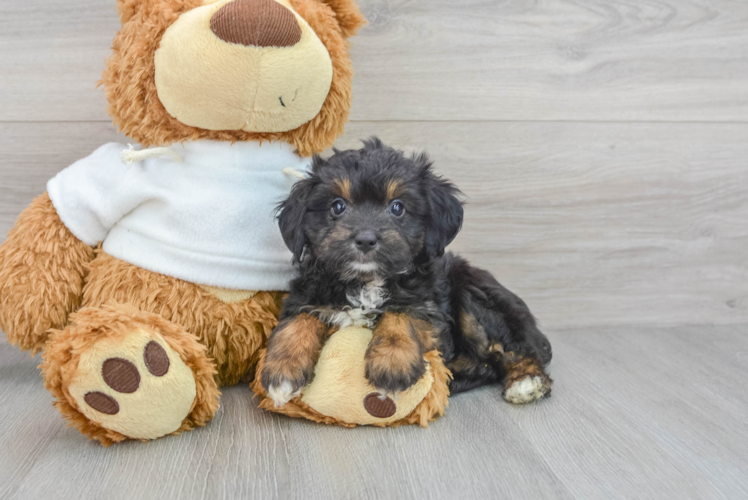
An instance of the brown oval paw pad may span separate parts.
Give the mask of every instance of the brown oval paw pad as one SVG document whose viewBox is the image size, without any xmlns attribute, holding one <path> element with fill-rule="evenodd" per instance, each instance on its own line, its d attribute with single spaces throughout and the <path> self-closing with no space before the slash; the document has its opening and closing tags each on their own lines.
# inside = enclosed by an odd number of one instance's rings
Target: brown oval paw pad
<svg viewBox="0 0 748 500">
<path fill-rule="evenodd" d="M 109 358 L 102 364 L 102 375 L 106 384 L 117 392 L 129 394 L 135 392 L 139 387 L 141 378 L 137 369 L 133 363 L 127 360 L 120 358 Z"/>
<path fill-rule="evenodd" d="M 151 374 L 157 377 L 162 377 L 168 373 L 170 362 L 167 354 L 163 347 L 153 340 L 146 345 L 144 352 L 144 359 L 146 367 Z"/>
<path fill-rule="evenodd" d="M 85 402 L 92 408 L 107 415 L 116 415 L 119 411 L 119 405 L 115 399 L 110 396 L 100 392 L 89 392 L 84 397 Z"/>
<path fill-rule="evenodd" d="M 382 399 L 380 394 L 375 392 L 367 395 L 364 399 L 364 407 L 369 414 L 377 418 L 388 418 L 395 414 L 397 407 L 395 402 L 391 398 L 387 397 Z"/>
</svg>

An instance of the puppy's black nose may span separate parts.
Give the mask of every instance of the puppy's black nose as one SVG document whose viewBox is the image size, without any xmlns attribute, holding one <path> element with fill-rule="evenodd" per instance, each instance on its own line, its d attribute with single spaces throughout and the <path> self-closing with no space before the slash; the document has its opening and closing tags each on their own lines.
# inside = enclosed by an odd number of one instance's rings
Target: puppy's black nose
<svg viewBox="0 0 748 500">
<path fill-rule="evenodd" d="M 357 234 L 355 238 L 355 243 L 357 248 L 361 251 L 365 253 L 369 252 L 375 248 L 378 242 L 378 237 L 374 232 L 370 231 L 362 231 Z"/>
</svg>

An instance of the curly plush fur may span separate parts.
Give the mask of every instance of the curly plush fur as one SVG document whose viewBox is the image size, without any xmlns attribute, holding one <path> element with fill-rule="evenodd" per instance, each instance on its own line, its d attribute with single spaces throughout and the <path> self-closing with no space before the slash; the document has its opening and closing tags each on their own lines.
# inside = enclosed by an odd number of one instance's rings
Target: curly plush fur
<svg viewBox="0 0 748 500">
<path fill-rule="evenodd" d="M 167 28 L 175 22 L 181 14 L 202 4 L 202 0 L 118 0 L 123 24 L 113 43 L 113 54 L 107 61 L 107 66 L 102 79 L 109 103 L 108 112 L 120 130 L 144 146 L 165 146 L 177 142 L 205 139 L 236 142 L 253 140 L 268 141 L 283 141 L 293 144 L 302 156 L 324 151 L 342 134 L 350 112 L 353 72 L 346 38 L 352 36 L 365 21 L 358 8 L 351 0 L 290 0 L 290 4 L 299 15 L 305 19 L 329 51 L 333 67 L 333 78 L 330 91 L 320 113 L 312 120 L 294 130 L 278 133 L 255 133 L 240 131 L 214 131 L 196 128 L 183 124 L 169 114 L 159 100 L 155 80 L 155 66 L 154 55 Z"/>
<path fill-rule="evenodd" d="M 23 211 L 4 244 L 0 248 L 0 329 L 6 333 L 10 342 L 34 354 L 43 349 L 50 328 L 64 328 L 68 321 L 68 316 L 80 306 L 86 266 L 94 257 L 94 250 L 76 238 L 64 225 L 57 214 L 47 193 L 34 200 L 30 206 Z"/>
<path fill-rule="evenodd" d="M 236 303 L 225 303 L 209 292 L 197 285 L 146 270 L 115 258 L 98 249 L 96 258 L 91 264 L 83 294 L 83 307 L 100 307 L 110 302 L 129 304 L 144 312 L 155 313 L 167 320 L 179 325 L 205 345 L 207 355 L 213 360 L 217 369 L 216 379 L 220 386 L 235 385 L 254 365 L 258 352 L 276 325 L 284 294 L 280 292 L 259 292 L 250 298 Z"/>
</svg>

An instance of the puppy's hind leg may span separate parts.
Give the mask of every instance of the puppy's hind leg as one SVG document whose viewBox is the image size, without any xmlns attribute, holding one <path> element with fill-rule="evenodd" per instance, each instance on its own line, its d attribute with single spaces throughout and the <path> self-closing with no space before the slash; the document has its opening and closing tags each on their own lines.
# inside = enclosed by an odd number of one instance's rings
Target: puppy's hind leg
<svg viewBox="0 0 748 500">
<path fill-rule="evenodd" d="M 450 395 L 468 391 L 486 384 L 496 383 L 504 380 L 506 374 L 503 365 L 503 360 L 500 353 L 486 357 L 481 357 L 463 354 L 460 355 L 446 364 L 452 375 L 452 379 L 449 384 L 450 388 Z"/>
<path fill-rule="evenodd" d="M 481 353 L 476 352 L 472 355 L 461 354 L 447 364 L 453 376 L 450 386 L 450 395 L 468 391 L 487 384 L 501 382 L 503 386 L 502 394 L 507 401 L 514 404 L 526 404 L 550 396 L 552 380 L 545 372 L 541 363 L 535 357 L 525 357 L 513 352 L 503 353 L 500 344 L 494 343 L 489 346 L 490 351 L 486 356 L 484 348 Z"/>
<path fill-rule="evenodd" d="M 507 374 L 504 383 L 503 397 L 507 401 L 514 404 L 524 404 L 539 400 L 550 396 L 551 392 L 552 379 L 546 374 L 541 364 L 536 358 L 526 357 L 511 352 L 504 355 L 504 366 Z"/>
<path fill-rule="evenodd" d="M 503 398 L 512 403 L 519 404 L 533 402 L 549 395 L 552 381 L 543 369 L 551 361 L 552 353 L 550 343 L 537 327 L 534 319 L 527 306 L 521 299 L 498 283 L 490 273 L 473 267 L 461 258 L 449 256 L 449 274 L 453 292 L 453 297 L 457 298 L 455 344 L 456 350 L 465 357 L 475 363 L 482 362 L 484 367 L 491 368 L 498 378 L 504 382 Z M 494 380 L 484 374 L 482 378 L 486 384 Z"/>
</svg>

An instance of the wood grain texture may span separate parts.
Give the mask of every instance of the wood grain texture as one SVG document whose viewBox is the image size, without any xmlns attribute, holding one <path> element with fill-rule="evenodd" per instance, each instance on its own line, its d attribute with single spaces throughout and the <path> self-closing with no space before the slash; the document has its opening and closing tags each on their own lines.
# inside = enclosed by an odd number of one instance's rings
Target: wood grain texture
<svg viewBox="0 0 748 500">
<path fill-rule="evenodd" d="M 338 146 L 359 147 L 359 138 L 376 133 L 389 143 L 408 150 L 425 149 L 433 156 L 437 170 L 457 183 L 467 196 L 465 227 L 451 248 L 492 273 L 526 300 L 543 325 L 551 328 L 605 324 L 748 323 L 748 177 L 748 124 L 686 124 L 554 123 L 423 123 L 353 123 Z M 0 124 L 0 173 L 0 234 L 7 234 L 20 211 L 45 189 L 46 179 L 107 141 L 124 140 L 110 126 L 98 123 L 39 124 Z"/>
<path fill-rule="evenodd" d="M 631 0 L 597 1 L 563 0 L 550 2 L 485 0 L 369 0 L 361 3 L 371 25 L 354 44 L 354 59 L 357 72 L 353 120 L 508 120 L 745 121 L 748 117 L 748 94 L 745 83 L 748 76 L 748 3 L 729 0 Z"/>
<path fill-rule="evenodd" d="M 105 143 L 116 141 L 127 143 L 127 139 L 116 131 L 112 125 L 98 122 L 90 123 L 0 123 L 0 203 L 0 233 L 3 241 L 22 210 L 37 196 L 45 191 L 47 183 L 56 173 L 89 154 Z"/>
<path fill-rule="evenodd" d="M 562 0 L 555 2 L 480 0 L 359 0 L 370 23 L 353 42 L 355 81 L 352 121 L 338 147 L 357 147 L 358 139 L 376 134 L 404 150 L 429 150 L 439 171 L 456 182 L 467 197 L 465 229 L 452 246 L 526 299 L 554 343 L 553 398 L 528 408 L 504 404 L 496 386 L 453 397 L 447 416 L 425 430 L 414 428 L 345 430 L 263 413 L 246 386 L 225 389 L 220 411 L 210 426 L 178 437 L 102 448 L 69 429 L 53 407 L 36 368 L 40 361 L 0 344 L 0 499 L 63 498 L 280 498 L 285 499 L 378 498 L 748 498 L 748 396 L 742 386 L 748 372 L 748 3 L 731 0 Z M 128 142 L 109 124 L 103 92 L 96 87 L 118 23 L 114 0 L 3 0 L 0 4 L 0 243 L 18 216 L 55 173 L 108 141 Z"/>
<path fill-rule="evenodd" d="M 0 66 L 2 73 L 0 80 L 0 121 L 52 121 L 109 120 L 106 114 L 106 101 L 103 91 L 95 88 L 101 77 L 105 58 L 109 56 L 112 40 L 119 27 L 115 0 L 6 0 L 0 3 Z"/>
<path fill-rule="evenodd" d="M 564 0 L 554 2 L 481 0 L 359 0 L 370 23 L 352 43 L 356 71 L 353 121 L 384 120 L 597 120 L 746 121 L 748 117 L 748 63 L 748 3 L 731 0 L 619 0 L 612 2 Z M 0 79 L 0 121 L 107 121 L 103 93 L 96 89 L 113 36 L 119 26 L 113 0 L 5 0 L 0 7 L 0 67 L 5 71 Z"/>
<path fill-rule="evenodd" d="M 104 449 L 68 428 L 53 408 L 35 367 L 38 362 L 5 345 L 0 348 L 0 448 L 11 452 L 0 454 L 0 497 L 10 499 L 43 498 L 183 498 L 282 498 L 286 499 L 369 498 L 681 498 L 744 498 L 748 493 L 748 398 L 738 382 L 748 376 L 748 325 L 668 328 L 632 327 L 557 330 L 550 333 L 556 355 L 550 371 L 556 380 L 552 398 L 537 405 L 515 408 L 502 401 L 497 387 L 488 387 L 452 398 L 448 414 L 425 430 L 415 427 L 342 429 L 292 419 L 260 411 L 246 386 L 225 389 L 219 414 L 209 426 L 184 435 L 146 443 L 133 442 Z"/>
</svg>

